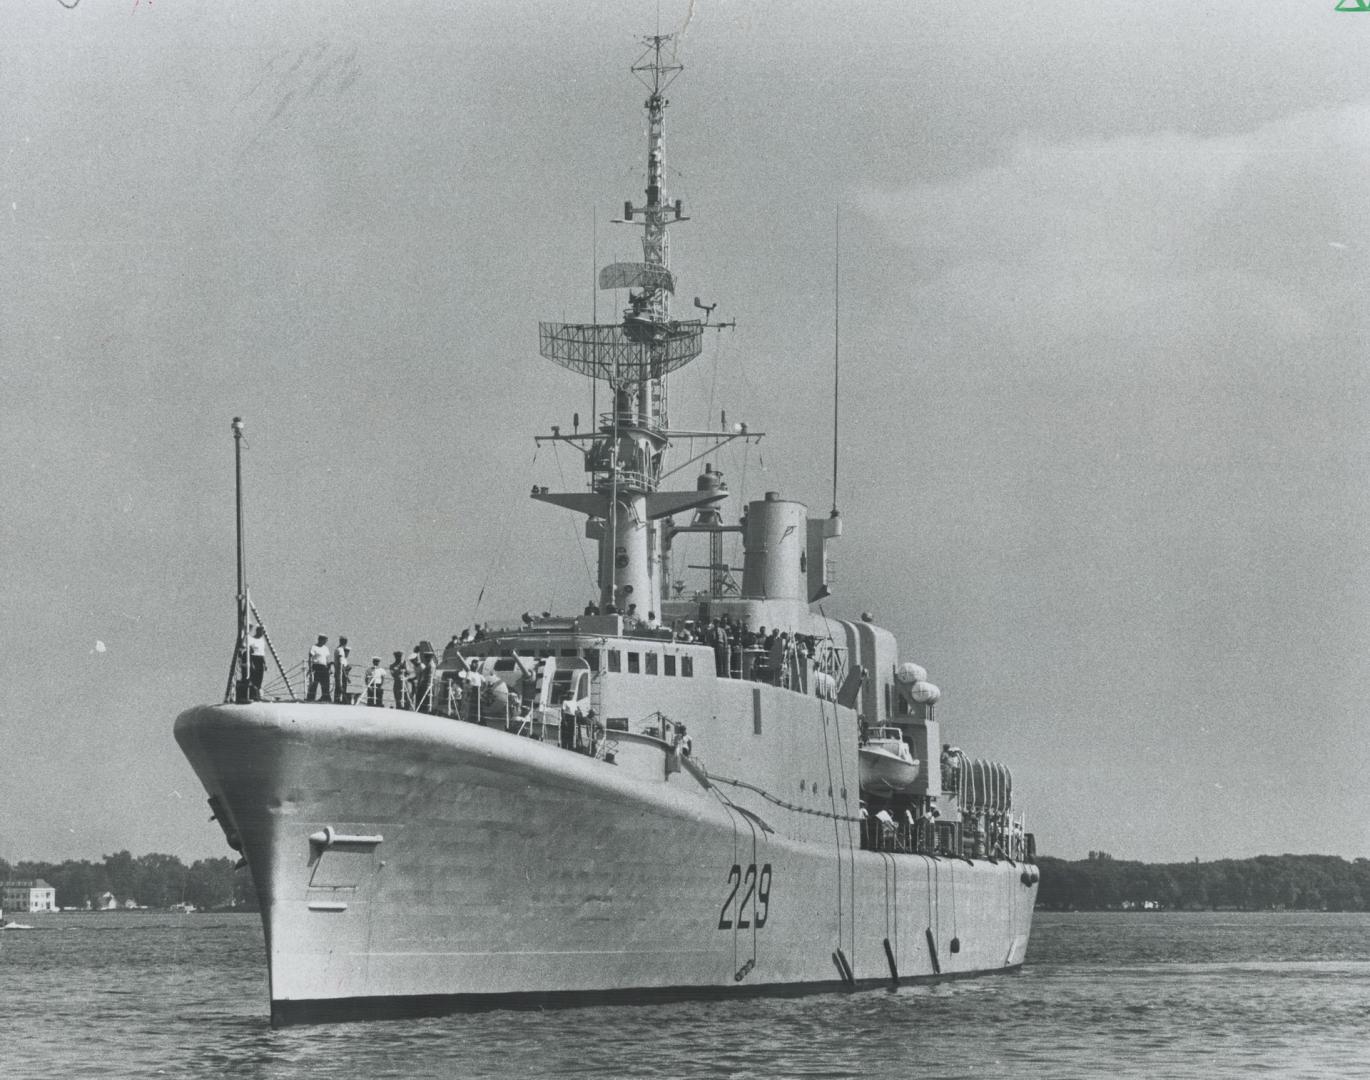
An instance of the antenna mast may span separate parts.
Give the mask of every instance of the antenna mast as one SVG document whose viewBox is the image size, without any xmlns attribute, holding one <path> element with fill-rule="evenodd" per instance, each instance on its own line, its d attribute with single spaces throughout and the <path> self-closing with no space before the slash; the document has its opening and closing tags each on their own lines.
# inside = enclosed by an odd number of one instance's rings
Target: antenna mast
<svg viewBox="0 0 1370 1080">
<path fill-rule="evenodd" d="M 598 287 L 628 291 L 620 322 L 581 324 L 541 323 L 540 354 L 564 367 L 608 384 L 611 411 L 596 418 L 595 428 L 583 435 L 564 436 L 556 428 L 551 438 L 585 444 L 586 471 L 591 477 L 588 493 L 556 493 L 535 489 L 532 497 L 588 515 L 587 535 L 598 538 L 600 601 L 605 610 L 659 612 L 664 595 L 663 550 L 673 514 L 724 499 L 727 490 L 662 491 L 664 455 L 669 446 L 665 376 L 696 358 L 702 350 L 703 321 L 672 319 L 669 302 L 677 284 L 669 265 L 668 225 L 687 220 L 681 199 L 669 200 L 665 191 L 663 128 L 666 89 L 683 69 L 668 49 L 675 36 L 658 34 L 643 39 L 645 49 L 630 69 L 648 91 L 645 107 L 648 121 L 645 203 L 626 202 L 620 223 L 642 227 L 642 261 L 613 263 L 599 271 Z"/>
<path fill-rule="evenodd" d="M 225 694 L 225 701 L 235 700 L 241 704 L 249 699 L 248 598 L 245 580 L 244 523 L 241 459 L 241 451 L 244 423 L 241 417 L 233 417 L 232 423 L 235 451 L 236 562 L 237 568 L 237 639 Z"/>
<path fill-rule="evenodd" d="M 838 484 L 839 370 L 840 314 L 840 206 L 835 209 L 834 289 L 834 380 L 833 403 L 833 456 L 832 479 L 832 505 L 831 516 L 838 517 L 837 494 Z"/>
<path fill-rule="evenodd" d="M 648 116 L 648 139 L 646 205 L 636 209 L 630 202 L 625 204 L 625 220 L 632 221 L 639 213 L 643 219 L 643 262 L 666 270 L 669 266 L 669 244 L 667 228 L 667 210 L 663 203 L 664 159 L 662 141 L 664 110 L 669 103 L 663 92 L 684 68 L 678 63 L 662 63 L 662 47 L 674 37 L 657 34 L 645 40 L 648 49 L 631 69 L 650 92 L 645 105 Z M 642 312 L 661 321 L 669 318 L 669 291 L 656 284 L 643 289 L 638 301 Z M 674 208 L 674 220 L 682 220 L 682 204 L 678 200 Z"/>
</svg>

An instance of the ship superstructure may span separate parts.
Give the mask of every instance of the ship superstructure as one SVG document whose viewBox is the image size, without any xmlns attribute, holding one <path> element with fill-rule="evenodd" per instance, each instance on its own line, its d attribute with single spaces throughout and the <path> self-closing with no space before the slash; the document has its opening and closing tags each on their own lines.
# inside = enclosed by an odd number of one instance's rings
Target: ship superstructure
<svg viewBox="0 0 1370 1080">
<path fill-rule="evenodd" d="M 600 540 L 600 607 L 643 617 L 659 612 L 663 595 L 662 550 L 670 535 L 668 522 L 675 514 L 719 501 L 727 492 L 713 488 L 684 491 L 661 491 L 665 453 L 672 435 L 667 426 L 667 376 L 699 356 L 705 325 L 699 320 L 673 320 L 669 307 L 676 284 L 669 265 L 669 222 L 685 221 L 682 201 L 671 202 L 666 195 L 663 132 L 666 88 L 683 68 L 662 56 L 669 37 L 650 38 L 646 53 L 632 69 L 647 86 L 647 199 L 640 207 L 628 199 L 620 222 L 642 228 L 642 261 L 609 264 L 599 272 L 600 289 L 627 290 L 627 305 L 620 320 L 609 324 L 541 323 L 540 348 L 542 355 L 569 369 L 603 382 L 610 388 L 612 407 L 593 434 L 550 437 L 588 445 L 584 467 L 592 479 L 589 493 L 533 492 L 533 497 L 587 514 L 589 535 Z M 700 432 L 689 434 L 726 441 L 728 437 Z"/>
<path fill-rule="evenodd" d="M 557 492 L 534 486 L 533 498 L 581 513 L 598 547 L 598 598 L 581 613 L 528 615 L 514 628 L 455 633 L 442 650 L 424 645 L 398 707 L 251 699 L 239 679 L 222 704 L 195 707 L 178 717 L 175 734 L 208 791 L 215 815 L 254 873 L 266 929 L 273 1023 L 422 1014 L 469 1008 L 854 988 L 1017 968 L 1025 957 L 1037 879 L 1030 838 L 1012 807 L 1009 770 L 942 745 L 934 710 L 941 693 L 870 617 L 830 618 L 822 602 L 832 594 L 830 549 L 843 523 L 769 491 L 731 519 L 723 476 L 706 463 L 693 488 L 672 491 L 666 451 L 682 434 L 715 446 L 755 432 L 678 432 L 668 425 L 667 376 L 699 355 L 708 320 L 673 319 L 668 225 L 688 219 L 666 193 L 663 143 L 664 91 L 681 69 L 658 35 L 633 69 L 649 89 L 646 202 L 625 204 L 622 222 L 642 229 L 642 261 L 605 266 L 598 284 L 626 295 L 620 318 L 608 324 L 540 324 L 541 354 L 608 387 L 609 408 L 587 432 L 543 437 L 573 443 L 585 457 L 585 489 Z M 705 586 L 687 594 L 664 569 L 673 544 L 698 534 L 708 539 Z M 739 583 L 721 555 L 724 535 L 740 534 L 744 554 Z M 247 633 L 240 562 L 240 635 Z"/>
</svg>

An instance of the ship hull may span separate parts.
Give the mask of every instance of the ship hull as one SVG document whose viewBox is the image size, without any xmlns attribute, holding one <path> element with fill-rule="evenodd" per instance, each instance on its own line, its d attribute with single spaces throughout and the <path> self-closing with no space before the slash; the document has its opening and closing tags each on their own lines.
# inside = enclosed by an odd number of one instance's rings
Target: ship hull
<svg viewBox="0 0 1370 1080">
<path fill-rule="evenodd" d="M 787 838 L 783 821 L 745 812 L 688 768 L 673 772 L 648 752 L 613 764 L 499 731 L 427 715 L 340 705 L 256 704 L 200 707 L 178 717 L 175 734 L 251 868 L 263 908 L 274 1024 L 432 1014 L 473 1009 L 807 992 L 1011 970 L 1023 963 L 1037 879 L 1020 864 L 861 851 L 858 823 L 833 818 L 830 842 Z"/>
</svg>

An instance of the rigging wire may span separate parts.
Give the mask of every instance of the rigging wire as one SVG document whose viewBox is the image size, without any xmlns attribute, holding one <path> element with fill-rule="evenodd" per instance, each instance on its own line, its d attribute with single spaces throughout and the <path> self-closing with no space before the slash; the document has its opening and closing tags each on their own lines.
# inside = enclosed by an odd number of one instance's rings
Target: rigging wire
<svg viewBox="0 0 1370 1080">
<path fill-rule="evenodd" d="M 710 790 L 717 798 L 732 822 L 734 863 L 741 864 L 741 858 L 737 855 L 740 840 L 736 817 L 740 816 L 748 827 L 751 838 L 751 862 L 754 867 L 757 863 L 757 827 L 752 815 L 732 802 L 716 785 L 711 785 Z M 753 902 L 751 923 L 752 935 L 752 964 L 756 962 L 757 930 L 755 915 L 755 906 Z M 738 936 L 735 924 L 733 938 L 733 965 L 738 968 Z M 740 904 L 737 914 L 738 921 L 743 917 Z"/>
<path fill-rule="evenodd" d="M 581 554 L 589 585 L 593 591 L 596 587 L 595 579 L 590 569 L 581 532 L 575 526 L 575 519 L 568 518 L 575 536 L 578 548 Z M 567 490 L 567 483 L 564 476 L 564 472 L 559 456 L 557 444 L 553 442 L 554 459 L 556 463 L 563 490 Z"/>
<path fill-rule="evenodd" d="M 929 930 L 933 932 L 934 940 L 940 940 L 940 863 L 935 857 L 929 858 L 925 856 L 925 861 L 928 869 L 929 907 Z M 934 956 L 935 972 L 940 973 L 940 964 L 936 963 Z"/>
<path fill-rule="evenodd" d="M 749 377 L 743 351 L 739 350 L 737 357 L 737 370 L 747 394 L 746 402 L 748 407 L 753 407 L 760 396 Z"/>
<path fill-rule="evenodd" d="M 474 607 L 473 620 L 479 612 L 485 592 L 492 576 L 502 568 L 504 557 L 507 552 L 507 542 L 509 528 L 515 504 L 511 501 L 506 507 L 495 561 L 487 570 L 485 577 L 482 582 Z M 530 465 L 530 470 L 536 462 L 540 446 L 535 445 L 533 456 Z"/>
<path fill-rule="evenodd" d="M 745 511 L 746 504 L 747 478 L 751 446 L 750 438 L 744 441 L 740 484 L 739 489 L 739 498 Z M 739 557 L 739 547 L 743 544 L 744 536 L 740 533 L 732 533 L 732 548 L 730 562 L 736 561 Z"/>
<path fill-rule="evenodd" d="M 855 881 L 855 860 L 852 833 L 852 817 L 844 812 L 842 816 L 847 823 L 847 835 L 849 862 L 849 887 L 851 891 L 851 909 L 854 918 L 856 909 L 854 897 Z M 840 750 L 841 743 L 840 716 L 837 702 L 834 698 L 834 723 L 839 746 L 839 764 L 842 782 L 842 789 L 844 793 L 848 790 L 845 772 L 845 760 Z M 832 624 L 820 602 L 818 609 L 827 632 L 827 639 L 830 647 L 835 652 L 837 645 L 832 633 Z M 852 928 L 853 942 L 852 948 L 855 949 L 854 938 L 855 930 L 854 923 Z M 844 811 L 849 804 L 844 801 Z M 826 712 L 824 706 L 823 713 L 826 721 Z M 840 837 L 838 843 L 840 854 Z"/>
<path fill-rule="evenodd" d="M 708 430 L 714 410 L 715 395 L 718 377 L 719 363 L 719 355 L 722 349 L 721 334 L 716 334 L 714 346 L 712 353 L 712 365 L 704 424 L 702 426 L 702 430 Z"/>
<path fill-rule="evenodd" d="M 249 596 L 248 601 L 249 608 L 258 625 L 263 630 L 263 637 L 279 672 L 292 701 L 297 700 L 295 693 L 285 669 L 276 650 L 268 630 Z"/>
<path fill-rule="evenodd" d="M 597 325 L 598 321 L 597 310 L 598 290 L 597 283 L 597 206 L 592 206 L 592 248 L 591 271 L 592 315 L 592 325 Z M 598 377 L 597 373 L 592 372 L 591 379 L 592 392 L 589 425 L 591 431 L 595 430 L 597 422 L 597 399 Z"/>
<path fill-rule="evenodd" d="M 842 931 L 844 906 L 843 901 L 841 849 L 841 838 L 840 827 L 837 818 L 836 802 L 832 792 L 833 774 L 830 748 L 828 739 L 826 705 L 822 698 L 819 698 L 819 714 L 822 723 L 826 765 L 829 787 L 829 798 L 833 820 L 835 846 L 837 851 L 836 865 L 837 877 L 837 936 L 840 947 L 843 941 Z"/>
<path fill-rule="evenodd" d="M 850 815 L 845 813 L 842 815 L 846 820 L 849 872 L 848 878 L 849 900 L 853 920 L 852 929 L 852 948 L 855 955 L 854 922 L 856 909 L 854 894 L 855 886 L 854 850 Z M 839 773 L 841 781 L 840 792 L 842 796 L 844 812 L 848 807 L 848 789 L 845 771 L 845 757 L 842 752 L 842 734 L 838 704 L 834 699 L 833 726 L 838 748 Z M 825 706 L 821 706 L 826 716 Z"/>
</svg>

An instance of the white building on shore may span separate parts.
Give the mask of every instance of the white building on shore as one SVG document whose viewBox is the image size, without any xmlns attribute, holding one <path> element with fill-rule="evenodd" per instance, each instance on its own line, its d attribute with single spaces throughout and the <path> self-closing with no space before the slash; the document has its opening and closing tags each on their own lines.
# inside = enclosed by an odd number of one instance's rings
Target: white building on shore
<svg viewBox="0 0 1370 1080">
<path fill-rule="evenodd" d="M 0 908 L 18 912 L 57 911 L 54 888 L 41 878 L 37 879 L 6 881 L 0 884 Z"/>
</svg>

